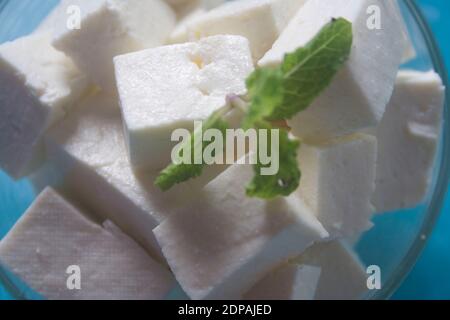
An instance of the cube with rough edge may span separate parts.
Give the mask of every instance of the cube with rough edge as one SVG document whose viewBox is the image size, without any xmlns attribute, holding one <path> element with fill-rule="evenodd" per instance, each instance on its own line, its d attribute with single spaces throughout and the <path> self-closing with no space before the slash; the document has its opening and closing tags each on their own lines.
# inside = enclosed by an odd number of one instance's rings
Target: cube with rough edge
<svg viewBox="0 0 450 320">
<path fill-rule="evenodd" d="M 47 187 L 19 221 L 0 243 L 0 262 L 45 298 L 53 300 L 122 299 L 163 299 L 175 284 L 174 278 L 166 268 L 153 260 L 145 251 L 110 222 L 106 222 L 104 226 L 98 224 L 86 216 L 52 189 Z"/>
<path fill-rule="evenodd" d="M 374 210 L 371 204 L 371 199 L 375 186 L 375 173 L 377 153 L 377 141 L 373 136 L 364 134 L 356 134 L 311 145 L 304 144 L 300 147 L 298 159 L 302 175 L 297 195 L 301 197 L 329 233 L 331 238 L 347 237 L 355 235 L 367 230 L 372 226 L 371 220 Z"/>
<path fill-rule="evenodd" d="M 245 186 L 254 175 L 251 165 L 235 164 L 220 175 L 203 189 L 202 195 L 191 203 L 175 211 L 153 231 L 156 236 L 167 262 L 182 288 L 193 299 L 239 299 L 271 270 L 285 260 L 298 255 L 315 242 L 328 237 L 328 233 L 298 197 L 281 198 L 271 201 L 248 197 L 245 193 Z"/>
<path fill-rule="evenodd" d="M 89 84 L 86 78 L 65 55 L 55 50 L 50 44 L 51 38 L 48 33 L 42 32 L 23 37 L 0 45 L 0 126 L 1 130 L 0 139 L 0 167 L 14 178 L 21 178 L 40 166 L 43 160 L 42 136 L 47 129 L 62 119 Z"/>
<path fill-rule="evenodd" d="M 70 1 L 70 5 L 78 5 L 82 11 L 80 28 L 69 28 L 62 26 L 60 31 L 54 37 L 53 45 L 73 59 L 76 65 L 91 78 L 93 82 L 108 92 L 115 92 L 115 88 L 113 58 L 117 55 L 163 45 L 176 23 L 175 13 L 163 0 L 101 0 L 97 1 L 85 0 Z M 66 7 L 62 4 L 61 11 Z"/>
<path fill-rule="evenodd" d="M 380 121 L 393 90 L 395 79 L 406 45 L 402 25 L 398 14 L 387 1 L 379 0 L 356 0 L 352 1 L 342 0 L 325 1 L 321 0 L 310 0 L 300 9 L 272 47 L 259 62 L 259 66 L 270 66 L 279 65 L 283 60 L 285 55 L 309 43 L 320 30 L 334 18 L 343 17 L 353 24 L 353 44 L 349 59 L 341 69 L 328 87 L 307 109 L 299 113 L 288 121 L 294 135 L 307 140 L 322 138 L 330 138 L 352 133 L 361 129 L 375 125 Z M 320 68 L 317 75 L 320 76 Z"/>
<path fill-rule="evenodd" d="M 180 205 L 192 197 L 211 179 L 223 170 L 225 166 L 210 166 L 200 178 L 181 184 L 167 192 L 160 191 L 154 184 L 158 171 L 137 174 L 132 170 L 127 155 L 120 111 L 115 98 L 105 93 L 97 93 L 83 99 L 74 112 L 61 123 L 50 130 L 46 137 L 47 165 L 32 177 L 32 181 L 38 191 L 50 183 L 103 219 L 110 219 L 154 255 L 160 257 L 160 249 L 151 231 L 166 217 L 168 208 Z"/>
<path fill-rule="evenodd" d="M 245 294 L 243 298 L 246 300 L 313 300 L 315 296 L 322 268 L 305 265 L 300 265 L 292 263 L 286 263 L 272 271 Z"/>
<path fill-rule="evenodd" d="M 241 95 L 246 93 L 245 79 L 254 70 L 247 39 L 239 36 L 215 36 L 203 39 L 198 42 L 166 46 L 123 55 L 115 58 L 116 75 L 129 155 L 131 163 L 136 169 L 161 169 L 170 163 L 170 158 L 174 143 L 170 140 L 175 129 L 192 129 L 196 120 L 205 120 L 215 111 L 227 105 L 229 95 Z"/>
<path fill-rule="evenodd" d="M 314 297 L 315 300 L 353 300 L 362 299 L 368 290 L 367 284 L 368 276 L 366 269 L 353 251 L 339 241 L 332 241 L 334 242 L 320 243 L 315 245 L 308 249 L 302 255 L 291 261 L 300 265 L 305 265 L 314 266 L 320 268 L 321 272 L 316 293 Z"/>
<path fill-rule="evenodd" d="M 235 1 L 224 4 L 195 19 L 188 22 L 184 33 L 178 32 L 171 37 L 171 41 L 183 42 L 213 35 L 224 34 L 238 35 L 248 38 L 254 61 L 258 61 L 270 48 L 299 8 L 307 1 L 305 0 L 246 0 L 244 1 Z"/>
<path fill-rule="evenodd" d="M 432 170 L 438 149 L 441 133 L 445 89 L 439 75 L 433 71 L 424 72 L 410 71 L 400 71 L 396 83 L 394 93 L 381 122 L 376 129 L 376 136 L 378 140 L 378 154 L 376 180 L 376 187 L 373 197 L 373 203 L 378 212 L 384 212 L 413 207 L 424 201 L 432 180 Z"/>
</svg>

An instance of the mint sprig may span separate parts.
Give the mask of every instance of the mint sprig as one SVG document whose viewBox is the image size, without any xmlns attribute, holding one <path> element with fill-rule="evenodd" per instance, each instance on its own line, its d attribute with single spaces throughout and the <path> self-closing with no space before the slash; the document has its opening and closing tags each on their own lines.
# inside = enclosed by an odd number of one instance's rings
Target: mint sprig
<svg viewBox="0 0 450 320">
<path fill-rule="evenodd" d="M 258 128 L 268 129 L 268 149 L 271 150 L 272 143 L 274 143 L 271 139 L 271 132 L 274 130 L 278 130 L 279 139 L 277 148 L 275 149 L 278 154 L 279 169 L 277 173 L 273 175 L 263 175 L 261 171 L 269 166 L 264 166 L 258 157 L 256 166 L 254 164 L 254 176 L 252 180 L 246 187 L 246 194 L 251 197 L 257 197 L 265 199 L 271 199 L 280 196 L 288 196 L 298 188 L 300 180 L 301 174 L 297 161 L 297 152 L 300 145 L 300 141 L 296 139 L 290 138 L 287 130 L 282 128 L 274 128 L 268 121 L 265 126 Z"/>
<path fill-rule="evenodd" d="M 253 123 L 263 120 L 274 120 L 289 119 L 307 108 L 329 85 L 336 74 L 349 57 L 353 39 L 352 24 L 344 19 L 340 18 L 334 20 L 328 24 L 304 47 L 298 49 L 294 52 L 286 55 L 282 63 L 276 68 L 267 67 L 256 70 L 247 80 L 248 92 L 251 101 L 248 113 L 243 126 L 252 127 Z"/>
<path fill-rule="evenodd" d="M 195 130 L 191 135 L 189 140 L 179 146 L 179 151 L 177 155 L 177 159 L 160 173 L 154 184 L 164 191 L 167 191 L 175 185 L 200 176 L 201 175 L 206 164 L 202 160 L 202 164 L 195 164 L 195 152 L 198 150 L 202 150 L 210 143 L 208 143 L 202 139 L 202 133 L 209 129 L 219 129 L 224 136 L 227 128 L 228 129 L 229 125 L 226 121 L 222 119 L 223 115 L 229 109 L 227 105 L 226 107 L 213 113 L 207 120 L 202 122 L 201 130 L 199 129 Z M 183 163 L 184 152 L 188 152 L 191 160 L 187 163 Z"/>
<path fill-rule="evenodd" d="M 326 89 L 350 55 L 353 39 L 352 24 L 343 18 L 333 20 L 322 28 L 320 32 L 304 47 L 298 49 L 294 52 L 286 55 L 282 63 L 276 67 L 265 67 L 257 69 L 248 77 L 247 82 L 248 95 L 244 98 L 248 101 L 248 109 L 241 125 L 244 130 L 253 129 L 267 129 L 269 138 L 271 130 L 279 130 L 279 171 L 274 175 L 262 175 L 260 170 L 264 168 L 259 159 L 254 167 L 255 176 L 245 189 L 248 196 L 270 199 L 280 196 L 287 196 L 297 189 L 299 185 L 301 174 L 297 161 L 297 153 L 300 142 L 290 137 L 287 128 L 276 128 L 272 123 L 276 121 L 289 119 L 309 107 L 316 98 Z M 200 176 L 205 164 L 171 164 L 161 172 L 155 183 L 163 190 L 168 190 L 176 184 Z M 221 112 L 215 112 L 203 125 L 203 131 L 209 129 L 219 129 L 224 133 L 228 126 Z M 202 143 L 200 133 L 193 131 L 188 148 L 194 148 L 195 143 Z"/>
</svg>

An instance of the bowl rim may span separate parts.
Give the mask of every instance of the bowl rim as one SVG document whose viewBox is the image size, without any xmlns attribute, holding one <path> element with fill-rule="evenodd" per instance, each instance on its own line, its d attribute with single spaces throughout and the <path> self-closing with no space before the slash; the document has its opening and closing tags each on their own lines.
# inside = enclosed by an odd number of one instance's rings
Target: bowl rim
<svg viewBox="0 0 450 320">
<path fill-rule="evenodd" d="M 385 300 L 390 299 L 409 274 L 420 257 L 440 216 L 441 215 L 450 180 L 450 122 L 450 92 L 448 75 L 441 52 L 434 35 L 422 11 L 415 0 L 400 0 L 404 2 L 409 12 L 413 17 L 421 32 L 428 50 L 433 68 L 440 76 L 445 87 L 443 117 L 442 125 L 440 157 L 437 162 L 438 167 L 437 170 L 438 174 L 433 193 L 425 214 L 424 219 L 417 235 L 410 247 L 400 262 L 391 273 L 381 289 L 370 296 L 369 299 L 374 299 Z"/>
</svg>

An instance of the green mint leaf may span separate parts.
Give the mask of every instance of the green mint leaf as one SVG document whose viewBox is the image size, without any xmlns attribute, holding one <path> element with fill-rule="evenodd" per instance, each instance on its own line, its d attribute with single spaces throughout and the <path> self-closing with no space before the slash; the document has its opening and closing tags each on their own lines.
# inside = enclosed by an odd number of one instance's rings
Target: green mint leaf
<svg viewBox="0 0 450 320">
<path fill-rule="evenodd" d="M 245 130 L 256 126 L 258 123 L 271 116 L 276 108 L 283 103 L 282 76 L 283 76 L 280 68 L 261 68 L 256 70 L 248 77 L 247 82 L 248 96 L 250 99 L 250 103 L 247 114 L 243 121 L 242 126 Z"/>
<path fill-rule="evenodd" d="M 247 83 L 249 92 L 250 104 L 248 115 L 243 123 L 247 128 L 261 120 L 276 120 L 289 119 L 308 107 L 329 85 L 334 77 L 349 57 L 353 40 L 352 24 L 345 19 L 339 18 L 332 21 L 322 28 L 320 32 L 304 47 L 298 49 L 294 52 L 286 55 L 281 65 L 275 68 L 267 67 L 256 70 L 250 77 Z M 270 97 L 269 92 L 274 95 Z"/>
<path fill-rule="evenodd" d="M 279 171 L 274 175 L 263 175 L 260 169 L 269 167 L 261 164 L 259 157 L 256 165 L 254 165 L 254 172 L 255 174 L 251 182 L 247 185 L 246 192 L 249 197 L 256 197 L 264 199 L 272 199 L 279 196 L 288 196 L 298 188 L 301 176 L 297 158 L 297 153 L 300 143 L 298 140 L 290 138 L 287 130 L 283 129 L 277 129 L 279 132 L 279 147 L 274 149 L 279 149 Z M 270 124 L 266 124 L 265 128 L 269 128 L 269 137 L 271 130 L 277 130 L 270 127 Z M 272 142 L 270 138 L 269 139 L 269 151 Z"/>
<path fill-rule="evenodd" d="M 226 131 L 229 127 L 227 122 L 222 119 L 223 110 L 219 110 L 212 114 L 207 120 L 202 123 L 202 128 L 191 133 L 189 141 L 181 145 L 181 150 L 188 151 L 191 156 L 191 160 L 190 164 L 183 163 L 179 163 L 180 161 L 171 164 L 161 172 L 155 181 L 155 185 L 159 187 L 162 191 L 167 191 L 175 185 L 200 176 L 202 173 L 206 163 L 195 164 L 194 158 L 195 156 L 195 150 L 202 150 L 211 142 L 203 141 L 202 133 L 209 129 L 217 129 L 221 131 L 224 136 Z M 203 143 L 203 147 L 198 146 Z"/>
<path fill-rule="evenodd" d="M 328 87 L 337 73 L 347 60 L 350 54 L 353 40 L 352 24 L 343 18 L 334 20 L 324 27 L 318 35 L 306 46 L 291 54 L 287 54 L 281 66 L 283 77 L 284 100 L 282 105 L 278 106 L 271 118 L 274 119 L 287 119 L 291 118 L 301 111 L 305 109 Z"/>
</svg>

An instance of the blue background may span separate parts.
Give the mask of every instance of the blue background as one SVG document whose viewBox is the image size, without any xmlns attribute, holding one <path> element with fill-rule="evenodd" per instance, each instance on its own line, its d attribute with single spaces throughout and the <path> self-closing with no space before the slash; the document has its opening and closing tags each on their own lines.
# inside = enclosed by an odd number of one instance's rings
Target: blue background
<svg viewBox="0 0 450 320">
<path fill-rule="evenodd" d="M 443 211 L 436 227 L 420 259 L 405 281 L 393 297 L 395 299 L 450 299 L 450 193 L 448 193 Z M 417 0 L 416 2 L 420 5 L 437 38 L 440 48 L 448 69 L 450 65 L 450 1 L 446 0 Z"/>
<path fill-rule="evenodd" d="M 450 299 L 450 194 L 449 192 L 443 211 L 436 227 L 430 238 L 426 247 L 421 257 L 414 268 L 393 297 L 395 299 Z M 438 41 L 447 66 L 450 66 L 450 38 L 448 34 L 450 31 L 450 0 L 415 0 L 421 7 L 436 36 Z M 31 201 L 33 193 L 28 183 L 23 182 L 14 185 L 14 190 L 9 190 L 15 197 L 10 196 L 10 194 L 0 195 L 5 197 L 0 199 L 0 203 L 5 203 L 8 208 L 10 200 L 15 199 L 14 203 L 10 203 L 18 212 L 22 212 L 27 208 Z M 9 179 L 0 172 L 0 185 Z M 0 286 L 0 299 L 9 297 Z M 15 222 L 6 220 L 6 231 Z M 17 195 L 23 197 L 22 201 L 17 201 Z M 22 208 L 15 208 L 19 202 Z M 36 17 L 37 22 L 43 17 Z M 33 23 L 30 20 L 30 27 Z M 46 1 L 50 3 L 53 1 Z"/>
</svg>

